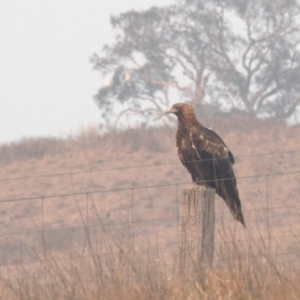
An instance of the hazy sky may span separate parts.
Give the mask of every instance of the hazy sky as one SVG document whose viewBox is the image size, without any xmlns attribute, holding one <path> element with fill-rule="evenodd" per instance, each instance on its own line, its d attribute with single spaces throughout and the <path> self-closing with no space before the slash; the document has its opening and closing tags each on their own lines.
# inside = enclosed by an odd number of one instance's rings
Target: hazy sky
<svg viewBox="0 0 300 300">
<path fill-rule="evenodd" d="M 99 123 L 100 113 L 92 97 L 103 82 L 99 72 L 93 71 L 89 58 L 95 52 L 99 53 L 105 43 L 112 41 L 113 32 L 109 20 L 110 16 L 133 9 L 146 9 L 154 5 L 172 4 L 172 0 L 153 0 L 149 1 L 135 0 L 45 0 L 0 0 L 0 104 L 0 143 L 18 140 L 25 137 L 42 136 L 55 136 L 64 134 L 75 133 L 81 128 Z"/>
</svg>

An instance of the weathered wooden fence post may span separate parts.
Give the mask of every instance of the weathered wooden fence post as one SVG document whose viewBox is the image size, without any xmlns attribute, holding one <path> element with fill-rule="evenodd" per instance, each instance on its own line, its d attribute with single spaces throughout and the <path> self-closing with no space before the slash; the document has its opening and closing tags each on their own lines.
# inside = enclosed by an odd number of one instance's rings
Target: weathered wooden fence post
<svg viewBox="0 0 300 300">
<path fill-rule="evenodd" d="M 200 270 L 205 266 L 211 265 L 213 261 L 214 247 L 215 210 L 215 190 L 210 188 L 202 187 L 194 187 L 192 188 L 183 190 L 180 199 L 180 210 L 179 237 L 180 241 L 179 250 L 180 267 L 181 271 L 186 272 L 193 269 L 196 270 Z"/>
</svg>

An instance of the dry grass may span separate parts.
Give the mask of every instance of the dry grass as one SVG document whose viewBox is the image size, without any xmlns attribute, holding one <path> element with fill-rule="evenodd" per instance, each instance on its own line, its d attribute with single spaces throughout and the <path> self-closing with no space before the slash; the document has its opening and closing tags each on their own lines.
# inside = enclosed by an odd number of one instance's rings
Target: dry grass
<svg viewBox="0 0 300 300">
<path fill-rule="evenodd" d="M 4 299 L 228 299 L 300 299 L 299 239 L 299 216 L 300 152 L 263 155 L 256 154 L 299 150 L 300 127 L 286 127 L 274 122 L 259 122 L 238 118 L 232 120 L 215 118 L 215 124 L 206 119 L 203 124 L 216 130 L 223 138 L 236 157 L 235 170 L 247 225 L 246 231 L 234 221 L 219 199 L 216 203 L 216 248 L 214 269 L 208 270 L 205 280 L 198 274 L 181 275 L 177 268 L 177 198 L 180 190 L 191 185 L 189 175 L 179 162 L 175 147 L 175 128 L 146 129 L 132 129 L 100 135 L 97 129 L 91 128 L 65 139 L 51 138 L 29 139 L 7 145 L 0 146 L 0 201 L 20 199 L 1 203 L 0 217 L 0 296 Z M 271 209 L 266 209 L 266 198 Z M 88 214 L 90 227 L 86 227 Z M 132 242 L 132 228 L 135 238 Z M 44 229 L 44 243 L 41 235 Z M 269 175 L 275 173 L 284 173 L 280 175 Z"/>
<path fill-rule="evenodd" d="M 133 152 L 144 150 L 151 152 L 162 152 L 166 150 L 166 146 L 170 146 L 170 141 L 173 140 L 173 131 L 169 127 L 151 128 L 127 129 L 123 131 L 112 130 L 107 133 L 100 135 L 99 131 L 96 127 L 92 127 L 83 130 L 77 134 L 68 137 L 64 139 L 62 138 L 51 137 L 47 138 L 42 137 L 36 138 L 26 138 L 20 141 L 0 145 L 0 165 L 6 165 L 18 161 L 33 159 L 41 159 L 46 156 L 54 156 L 68 154 L 72 151 L 80 149 L 83 150 L 87 147 L 94 149 L 95 148 L 105 151 L 114 149 L 113 152 L 122 152 L 126 151 Z"/>
<path fill-rule="evenodd" d="M 178 272 L 178 260 L 167 260 L 157 254 L 146 253 L 142 255 L 132 252 L 132 248 L 114 241 L 115 246 L 120 250 L 113 255 L 104 257 L 94 252 L 92 247 L 89 248 L 90 254 L 87 267 L 82 260 L 80 265 L 73 262 L 67 265 L 51 257 L 51 252 L 47 249 L 48 261 L 44 264 L 42 275 L 31 278 L 22 277 L 18 279 L 0 279 L 1 292 L 1 299 L 46 299 L 68 299 L 72 300 L 81 299 L 103 299 L 107 300 L 116 299 L 132 300 L 139 299 L 149 300 L 180 299 L 194 300 L 199 299 L 223 300 L 236 299 L 268 299 L 272 300 L 291 299 L 299 299 L 300 293 L 299 281 L 300 277 L 300 270 L 292 263 L 281 263 L 275 260 L 273 256 L 268 255 L 268 249 L 264 244 L 259 244 L 262 255 L 258 257 L 251 251 L 252 247 L 249 242 L 246 251 L 240 248 L 234 241 L 222 252 L 227 256 L 215 263 L 214 266 L 199 273 L 193 271 L 186 274 Z M 107 252 L 113 252 L 107 242 Z M 87 241 L 89 234 L 87 230 Z M 105 237 L 111 240 L 110 236 Z M 224 239 L 228 240 L 228 235 Z"/>
</svg>

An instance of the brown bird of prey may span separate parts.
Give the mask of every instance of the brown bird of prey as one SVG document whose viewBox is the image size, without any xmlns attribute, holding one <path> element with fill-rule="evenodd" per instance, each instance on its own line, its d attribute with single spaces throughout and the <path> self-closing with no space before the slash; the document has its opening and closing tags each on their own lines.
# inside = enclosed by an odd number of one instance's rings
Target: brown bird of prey
<svg viewBox="0 0 300 300">
<path fill-rule="evenodd" d="M 234 158 L 231 152 L 221 138 L 213 131 L 200 124 L 196 118 L 192 104 L 178 103 L 166 110 L 166 113 L 172 113 L 176 115 L 178 119 L 178 129 L 176 137 L 176 143 L 179 157 L 182 163 L 187 169 L 191 175 L 193 181 L 198 185 L 207 186 L 215 189 L 217 194 L 224 199 L 232 214 L 234 219 L 238 221 L 245 227 L 245 222 L 241 208 L 241 204 L 235 176 L 233 171 L 232 164 L 234 164 Z"/>
</svg>

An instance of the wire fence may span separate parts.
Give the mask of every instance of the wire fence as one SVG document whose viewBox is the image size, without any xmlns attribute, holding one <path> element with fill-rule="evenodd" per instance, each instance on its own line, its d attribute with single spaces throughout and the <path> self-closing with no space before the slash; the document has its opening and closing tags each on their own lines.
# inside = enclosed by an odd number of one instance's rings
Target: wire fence
<svg viewBox="0 0 300 300">
<path fill-rule="evenodd" d="M 3 185 L 13 181 L 35 180 L 44 179 L 51 177 L 58 179 L 62 176 L 70 176 L 70 192 L 65 191 L 46 194 L 0 198 L 2 219 L 0 231 L 0 273 L 2 277 L 9 279 L 15 278 L 25 280 L 40 278 L 47 280 L 45 270 L 50 262 L 63 263 L 67 266 L 66 271 L 72 273 L 77 268 L 83 274 L 87 274 L 91 277 L 95 273 L 91 261 L 96 259 L 98 264 L 114 260 L 112 257 L 125 252 L 127 256 L 154 255 L 162 258 L 171 269 L 177 264 L 178 250 L 179 198 L 182 190 L 193 186 L 190 181 L 171 183 L 158 183 L 132 187 L 94 188 L 87 191 L 76 191 L 76 181 L 71 178 L 79 174 L 104 173 L 108 171 L 128 171 L 133 168 L 159 167 L 172 163 L 148 165 L 67 172 L 0 179 Z M 245 254 L 250 246 L 257 257 L 263 257 L 265 249 L 279 263 L 300 262 L 299 224 L 300 210 L 299 188 L 300 170 L 281 170 L 270 173 L 241 176 L 237 176 L 238 186 L 241 196 L 243 212 L 246 220 L 246 229 L 233 219 L 223 200 L 216 198 L 216 237 L 215 242 L 216 254 L 214 260 L 215 264 L 226 261 L 228 248 L 238 245 L 241 249 L 245 248 Z M 299 151 L 291 151 L 260 154 L 260 156 L 281 155 L 290 155 Z M 112 263 L 105 267 L 117 269 L 121 267 Z M 22 185 L 18 184 L 18 188 L 22 191 Z"/>
<path fill-rule="evenodd" d="M 89 168 L 88 170 L 72 171 L 63 172 L 55 173 L 49 173 L 29 176 L 29 175 L 17 177 L 12 177 L 0 178 L 0 182 L 12 181 L 43 178 L 52 177 L 67 176 L 79 174 L 94 173 L 112 171 L 119 171 L 133 169 L 140 169 L 152 167 L 157 167 L 169 165 L 181 165 L 181 162 L 178 160 L 172 161 L 162 163 L 150 164 L 146 164 L 129 166 L 117 167 L 113 167 L 97 169 L 93 169 Z M 235 156 L 235 160 L 237 160 L 252 157 L 256 157 L 261 158 L 265 156 L 277 155 L 290 154 L 300 153 L 300 149 L 295 149 L 297 150 L 283 151 L 269 152 L 263 153 L 259 153 L 244 155 L 239 155 Z M 203 159 L 200 161 L 208 161 L 212 159 Z M 212 158 L 214 160 L 218 160 L 218 158 Z M 197 160 L 193 160 L 193 162 L 197 162 Z M 187 164 L 190 161 L 186 161 Z M 219 158 L 221 160 L 224 158 Z"/>
</svg>

